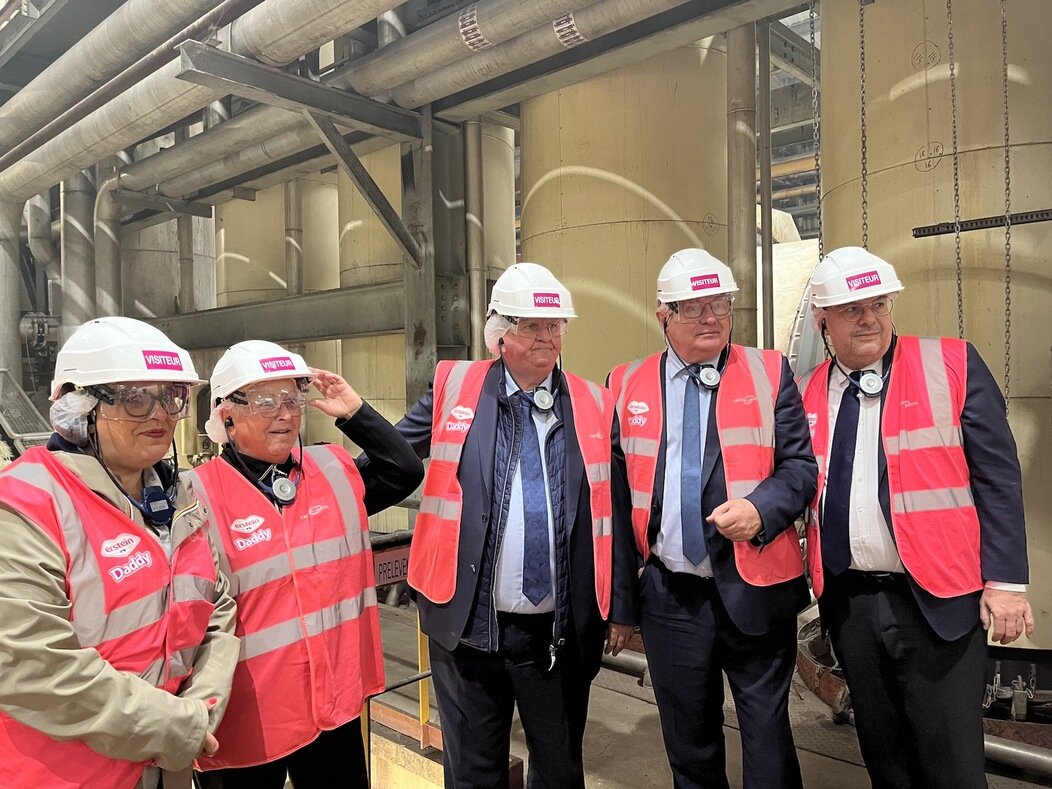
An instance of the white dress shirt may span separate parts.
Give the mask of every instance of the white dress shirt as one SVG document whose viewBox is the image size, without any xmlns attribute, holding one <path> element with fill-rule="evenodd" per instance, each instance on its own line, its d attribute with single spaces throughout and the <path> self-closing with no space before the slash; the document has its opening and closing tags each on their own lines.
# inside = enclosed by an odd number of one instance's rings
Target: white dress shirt
<svg viewBox="0 0 1052 789">
<path fill-rule="evenodd" d="M 683 416 L 685 393 L 689 375 L 683 362 L 671 350 L 666 356 L 664 368 L 665 384 L 664 416 L 666 437 L 665 468 L 661 525 L 651 552 L 671 571 L 687 573 L 702 577 L 712 577 L 711 560 L 707 553 L 700 565 L 695 565 L 683 554 L 681 514 L 681 475 Z M 699 385 L 700 431 L 701 457 L 704 464 L 709 410 L 713 392 Z M 719 361 L 717 357 L 702 363 L 715 365 Z M 703 529 L 704 524 L 698 523 L 693 528 Z"/>
<path fill-rule="evenodd" d="M 496 610 L 504 612 L 531 614 L 552 612 L 555 607 L 554 583 L 556 572 L 556 565 L 554 544 L 555 538 L 545 444 L 547 435 L 557 421 L 554 408 L 547 411 L 532 408 L 532 417 L 537 430 L 547 503 L 549 560 L 550 576 L 553 585 L 552 590 L 538 605 L 534 605 L 522 592 L 524 543 L 525 536 L 521 471 L 521 463 L 517 463 L 512 477 L 509 509 L 503 537 L 497 554 L 494 584 L 494 602 Z M 521 408 L 518 395 L 520 388 L 506 370 L 505 379 L 505 392 L 510 396 L 512 408 Z M 552 374 L 540 386 L 551 391 Z M 525 431 L 522 440 L 532 438 Z"/>
</svg>

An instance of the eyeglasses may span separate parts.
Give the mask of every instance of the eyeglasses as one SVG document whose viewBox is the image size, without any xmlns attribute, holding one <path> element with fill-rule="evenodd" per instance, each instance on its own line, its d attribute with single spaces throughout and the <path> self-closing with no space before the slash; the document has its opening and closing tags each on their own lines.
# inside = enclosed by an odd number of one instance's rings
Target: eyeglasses
<svg viewBox="0 0 1052 789">
<path fill-rule="evenodd" d="M 721 318 L 728 316 L 731 311 L 734 296 L 725 296 L 712 299 L 706 303 L 699 299 L 694 299 L 678 302 L 673 302 L 669 306 L 673 313 L 677 315 L 680 321 L 700 319 L 705 313 L 706 309 L 710 310 L 714 317 Z"/>
<path fill-rule="evenodd" d="M 90 393 L 109 405 L 118 408 L 124 416 L 117 416 L 99 413 L 103 417 L 112 420 L 149 421 L 159 404 L 167 416 L 179 419 L 188 416 L 190 385 L 177 383 L 141 387 L 121 384 L 109 386 L 95 386 L 87 388 Z"/>
<path fill-rule="evenodd" d="M 867 309 L 874 315 L 878 317 L 884 317 L 892 314 L 894 301 L 890 298 L 878 298 L 867 304 L 851 304 L 827 308 L 835 312 L 847 321 L 854 322 L 861 320 Z"/>
<path fill-rule="evenodd" d="M 229 395 L 227 399 L 236 404 L 247 407 L 250 413 L 268 418 L 276 417 L 280 413 L 282 406 L 286 406 L 291 414 L 299 414 L 309 399 L 307 392 L 298 389 L 294 391 L 282 390 L 278 392 L 259 392 L 249 393 L 237 391 Z"/>
<path fill-rule="evenodd" d="M 568 330 L 568 321 L 564 319 L 522 319 L 513 317 L 508 319 L 512 322 L 511 331 L 521 337 L 528 339 L 534 339 L 547 332 L 553 337 L 560 337 L 566 334 Z"/>
</svg>

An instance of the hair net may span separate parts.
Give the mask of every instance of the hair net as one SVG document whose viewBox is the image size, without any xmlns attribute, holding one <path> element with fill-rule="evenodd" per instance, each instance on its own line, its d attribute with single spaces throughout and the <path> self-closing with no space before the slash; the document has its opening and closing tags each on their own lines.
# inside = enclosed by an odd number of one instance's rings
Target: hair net
<svg viewBox="0 0 1052 789">
<path fill-rule="evenodd" d="M 499 342 L 512 328 L 514 324 L 507 318 L 498 314 L 494 313 L 488 317 L 484 330 L 485 343 L 488 350 L 495 356 L 500 356 Z"/>
<path fill-rule="evenodd" d="M 53 402 L 50 409 L 50 421 L 54 429 L 62 438 L 79 447 L 87 446 L 89 442 L 88 423 L 88 416 L 94 409 L 99 402 L 98 398 L 83 391 L 74 390 L 67 393 Z"/>
<path fill-rule="evenodd" d="M 814 329 L 820 334 L 823 332 L 823 322 L 825 319 L 825 308 L 819 307 L 812 305 L 811 310 L 811 318 Z"/>
<path fill-rule="evenodd" d="M 217 444 L 230 442 L 224 422 L 224 418 L 221 412 L 222 408 L 222 400 L 212 408 L 209 418 L 205 424 L 205 431 L 210 440 Z"/>
</svg>

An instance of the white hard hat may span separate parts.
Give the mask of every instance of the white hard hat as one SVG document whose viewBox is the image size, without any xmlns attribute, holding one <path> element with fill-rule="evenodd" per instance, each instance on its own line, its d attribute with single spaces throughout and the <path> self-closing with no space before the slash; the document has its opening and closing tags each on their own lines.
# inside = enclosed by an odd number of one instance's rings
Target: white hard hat
<svg viewBox="0 0 1052 789">
<path fill-rule="evenodd" d="M 576 318 L 570 293 L 548 269 L 537 264 L 525 262 L 515 264 L 506 269 L 495 282 L 487 312 L 512 317 Z"/>
<path fill-rule="evenodd" d="M 703 249 L 689 248 L 674 253 L 664 265 L 657 278 L 657 298 L 660 303 L 667 304 L 696 298 L 737 292 L 738 288 L 730 268 Z"/>
<path fill-rule="evenodd" d="M 164 381 L 194 384 L 201 383 L 189 353 L 175 344 L 159 329 L 136 319 L 114 316 L 92 320 L 78 327 L 57 353 L 51 398 L 56 401 L 62 394 L 62 389 L 68 384 L 81 387 L 130 381 Z"/>
<path fill-rule="evenodd" d="M 249 340 L 232 345 L 218 361 L 210 377 L 211 397 L 223 398 L 251 383 L 267 380 L 289 378 L 314 378 L 303 357 L 269 341 Z"/>
<path fill-rule="evenodd" d="M 843 247 L 828 253 L 816 266 L 811 277 L 812 305 L 817 308 L 836 306 L 901 291 L 903 287 L 892 265 L 861 247 Z"/>
</svg>

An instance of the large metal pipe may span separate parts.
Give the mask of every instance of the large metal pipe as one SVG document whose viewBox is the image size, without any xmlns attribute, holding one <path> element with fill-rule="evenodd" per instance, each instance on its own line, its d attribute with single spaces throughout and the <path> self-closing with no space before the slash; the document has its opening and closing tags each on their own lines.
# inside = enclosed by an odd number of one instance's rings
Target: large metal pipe
<svg viewBox="0 0 1052 789">
<path fill-rule="evenodd" d="M 770 84 L 771 80 L 770 23 L 767 19 L 756 23 L 758 58 L 758 106 L 757 110 L 760 181 L 762 274 L 762 304 L 763 348 L 774 349 L 773 239 L 773 202 L 772 198 Z"/>
<path fill-rule="evenodd" d="M 754 24 L 749 24 L 727 31 L 727 134 L 728 156 L 727 166 L 728 200 L 728 262 L 739 289 L 734 304 L 734 326 L 736 340 L 750 346 L 757 344 L 756 255 L 756 40 Z"/>
<path fill-rule="evenodd" d="M 62 326 L 59 339 L 62 344 L 76 328 L 96 316 L 96 285 L 94 249 L 94 229 L 93 212 L 95 201 L 95 186 L 89 173 L 85 171 L 72 175 L 63 182 L 61 193 L 62 197 L 61 252 L 63 302 L 62 309 Z M 9 328 L 4 325 L 5 334 Z M 17 332 L 17 320 L 14 325 Z"/>
<path fill-rule="evenodd" d="M 77 102 L 184 26 L 210 9 L 218 0 L 128 0 L 34 79 L 0 107 L 0 152 L 8 150 L 41 127 L 54 116 Z"/>
<path fill-rule="evenodd" d="M 118 183 L 118 172 L 114 167 L 100 168 L 100 172 L 106 173 L 99 184 L 95 201 L 94 218 L 95 265 L 95 299 L 97 316 L 111 316 L 123 314 L 123 296 L 121 258 L 121 207 L 112 194 Z"/>
<path fill-rule="evenodd" d="M 27 232 L 27 243 L 35 263 L 44 270 L 49 280 L 59 280 L 61 275 L 58 250 L 55 243 L 51 219 L 51 200 L 50 189 L 28 200 L 25 212 Z"/>
<path fill-rule="evenodd" d="M 215 100 L 220 95 L 219 91 L 176 79 L 182 65 L 174 60 L 0 174 L 0 192 L 13 198 L 27 198 L 55 182 L 135 142 Z M 250 56 L 272 65 L 283 65 L 301 53 L 313 50 L 335 36 L 357 27 L 396 4 L 398 0 L 267 0 L 233 22 L 219 34 L 236 54 Z"/>
<path fill-rule="evenodd" d="M 299 295 L 303 293 L 303 266 L 304 262 L 303 251 L 303 184 L 298 178 L 284 183 L 285 258 L 286 282 L 288 295 Z"/>
<path fill-rule="evenodd" d="M 988 760 L 1007 765 L 1047 778 L 1052 776 L 1052 750 L 1023 743 L 987 734 L 984 739 L 985 755 Z"/>
<path fill-rule="evenodd" d="M 484 359 L 489 357 L 484 338 L 486 295 L 486 277 L 484 212 L 482 119 L 474 119 L 464 123 L 464 148 L 466 247 L 466 258 L 468 274 L 471 331 L 469 349 L 471 359 Z"/>
<path fill-rule="evenodd" d="M 10 370 L 17 382 L 22 380 L 21 351 L 19 329 L 21 280 L 19 258 L 20 233 L 23 202 L 0 202 L 0 369 Z"/>
</svg>

